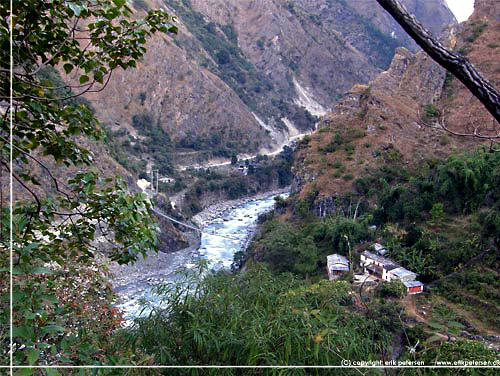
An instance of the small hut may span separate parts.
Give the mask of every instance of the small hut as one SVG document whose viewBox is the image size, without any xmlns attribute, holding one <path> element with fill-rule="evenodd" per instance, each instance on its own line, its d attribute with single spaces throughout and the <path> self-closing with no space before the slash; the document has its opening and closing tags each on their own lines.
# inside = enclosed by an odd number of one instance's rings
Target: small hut
<svg viewBox="0 0 500 376">
<path fill-rule="evenodd" d="M 415 280 L 413 281 L 407 281 L 403 282 L 407 289 L 407 295 L 410 295 L 422 293 L 423 291 L 424 284 L 422 282 Z"/>
<path fill-rule="evenodd" d="M 345 273 L 349 272 L 349 262 L 346 257 L 338 254 L 327 255 L 327 267 L 329 280 L 335 280 L 341 275 Z"/>
</svg>

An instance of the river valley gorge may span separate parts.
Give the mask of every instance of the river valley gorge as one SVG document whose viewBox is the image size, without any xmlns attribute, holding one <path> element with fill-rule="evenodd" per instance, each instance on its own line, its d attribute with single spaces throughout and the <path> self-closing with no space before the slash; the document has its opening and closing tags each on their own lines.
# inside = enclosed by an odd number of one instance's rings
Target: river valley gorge
<svg viewBox="0 0 500 376">
<path fill-rule="evenodd" d="M 209 376 L 404 375 L 498 376 L 500 359 L 500 0 L 20 0 L 0 3 L 0 243 L 0 376 L 79 376 L 176 375 Z M 469 14 L 457 16 L 456 7 L 468 3 Z"/>
<path fill-rule="evenodd" d="M 271 210 L 274 206 L 276 197 L 287 198 L 289 193 L 286 189 L 279 193 L 265 193 L 258 196 L 217 205 L 216 208 L 209 208 L 198 214 L 194 219 L 201 231 L 189 233 L 190 241 L 190 247 L 171 253 L 149 253 L 146 258 L 141 258 L 135 264 L 128 266 L 111 265 L 111 270 L 114 275 L 112 282 L 114 289 L 120 300 L 119 308 L 125 310 L 125 318 L 130 320 L 139 315 L 142 307 L 140 300 L 144 299 L 154 306 L 158 306 L 158 298 L 153 295 L 151 288 L 156 285 L 174 283 L 180 270 L 193 268 L 202 259 L 207 261 L 209 270 L 230 270 L 234 260 L 234 255 L 239 251 L 244 251 L 251 240 L 257 227 L 257 217 Z"/>
</svg>

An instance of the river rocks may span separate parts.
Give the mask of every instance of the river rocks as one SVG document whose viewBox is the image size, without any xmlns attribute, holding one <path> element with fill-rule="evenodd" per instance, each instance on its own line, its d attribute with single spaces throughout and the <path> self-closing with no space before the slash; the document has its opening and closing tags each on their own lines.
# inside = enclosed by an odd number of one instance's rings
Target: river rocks
<svg viewBox="0 0 500 376">
<path fill-rule="evenodd" d="M 234 200 L 222 202 L 211 206 L 207 208 L 201 212 L 192 217 L 191 221 L 201 228 L 205 227 L 209 223 L 222 223 L 218 221 L 229 219 L 223 213 L 229 210 L 233 210 L 242 205 L 246 203 L 263 199 L 267 197 L 285 193 L 289 192 L 289 187 L 282 189 L 270 192 L 266 192 L 255 196 Z"/>
</svg>

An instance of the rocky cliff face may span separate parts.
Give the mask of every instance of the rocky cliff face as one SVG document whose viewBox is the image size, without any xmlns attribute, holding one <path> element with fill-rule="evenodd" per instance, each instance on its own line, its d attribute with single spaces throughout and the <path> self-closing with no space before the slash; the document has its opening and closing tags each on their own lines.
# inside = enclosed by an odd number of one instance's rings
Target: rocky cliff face
<svg viewBox="0 0 500 376">
<path fill-rule="evenodd" d="M 341 196 L 352 189 L 353 177 L 358 177 L 393 160 L 414 165 L 422 161 L 431 154 L 440 152 L 439 138 L 440 132 L 425 125 L 421 120 L 420 112 L 425 104 L 432 103 L 439 98 L 445 77 L 445 72 L 428 59 L 422 51 L 416 55 L 403 48 L 398 48 L 389 69 L 381 74 L 368 85 L 355 85 L 331 112 L 321 122 L 319 131 L 315 133 L 307 144 L 303 143 L 299 151 L 295 171 L 294 192 L 306 196 L 310 191 L 318 190 L 320 199 Z"/>
<path fill-rule="evenodd" d="M 179 18 L 180 32 L 176 37 L 157 36 L 147 44 L 148 53 L 136 70 L 116 73 L 104 92 L 89 96 L 100 119 L 116 130 L 125 130 L 130 133 L 123 141 L 132 143 L 141 136 L 133 119 L 140 117 L 161 128 L 170 137 L 163 142 L 176 150 L 198 152 L 204 159 L 216 156 L 227 157 L 234 153 L 264 153 L 277 147 L 291 134 L 314 127 L 316 116 L 324 115 L 354 83 L 367 83 L 389 65 L 395 46 L 414 47 L 393 20 L 373 1 L 356 2 L 327 0 L 312 1 L 298 0 L 202 0 L 163 1 L 157 0 L 136 0 L 131 3 L 140 13 L 149 8 L 163 7 Z M 455 20 L 443 1 L 405 0 L 410 9 L 425 9 L 424 23 L 439 34 L 441 27 Z"/>
</svg>

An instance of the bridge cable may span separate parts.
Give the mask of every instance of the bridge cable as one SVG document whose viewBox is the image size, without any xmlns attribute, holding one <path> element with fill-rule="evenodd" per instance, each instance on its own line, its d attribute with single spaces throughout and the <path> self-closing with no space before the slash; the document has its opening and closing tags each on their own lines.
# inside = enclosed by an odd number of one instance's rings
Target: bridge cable
<svg viewBox="0 0 500 376">
<path fill-rule="evenodd" d="M 221 235 L 213 233 L 204 232 L 203 230 L 180 221 L 165 214 L 159 210 L 154 208 L 151 208 L 152 211 L 157 214 L 173 222 L 196 231 L 202 234 L 203 234 L 211 236 L 215 236 L 232 240 L 236 240 L 241 241 L 243 240 L 240 238 L 233 237 Z M 238 234 L 233 234 L 236 235 Z"/>
</svg>

